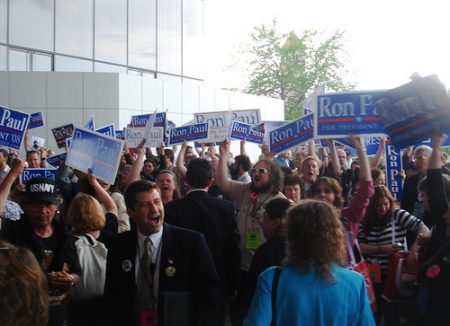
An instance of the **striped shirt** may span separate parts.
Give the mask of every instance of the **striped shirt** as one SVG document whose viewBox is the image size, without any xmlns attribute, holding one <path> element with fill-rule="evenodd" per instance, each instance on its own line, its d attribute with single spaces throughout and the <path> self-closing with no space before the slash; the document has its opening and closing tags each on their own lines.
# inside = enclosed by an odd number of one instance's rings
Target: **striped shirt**
<svg viewBox="0 0 450 326">
<path fill-rule="evenodd" d="M 386 245 L 396 243 L 401 243 L 406 249 L 406 235 L 408 230 L 415 232 L 423 225 L 423 222 L 403 209 L 395 209 L 393 212 L 393 218 L 385 227 L 379 227 L 375 226 L 373 230 L 369 234 L 365 234 L 362 228 L 362 223 L 360 224 L 358 232 L 358 242 L 374 246 Z M 367 260 L 369 264 L 372 264 L 375 259 L 380 262 L 382 274 L 387 274 L 391 256 L 387 253 L 384 252 L 380 253 L 367 255 Z M 395 223 L 395 232 L 393 232 L 393 226 Z"/>
</svg>

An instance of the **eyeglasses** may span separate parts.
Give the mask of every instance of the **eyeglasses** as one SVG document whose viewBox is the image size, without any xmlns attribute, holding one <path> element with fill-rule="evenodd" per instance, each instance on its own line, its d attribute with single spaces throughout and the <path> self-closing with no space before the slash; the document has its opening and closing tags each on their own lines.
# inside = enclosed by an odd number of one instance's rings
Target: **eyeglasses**
<svg viewBox="0 0 450 326">
<path fill-rule="evenodd" d="M 251 170 L 251 174 L 256 174 L 254 173 L 263 174 L 268 174 L 269 172 L 269 170 L 261 168 L 258 169 L 254 168 Z"/>
<path fill-rule="evenodd" d="M 428 157 L 415 157 L 415 160 L 418 161 L 422 161 L 428 159 Z"/>
</svg>

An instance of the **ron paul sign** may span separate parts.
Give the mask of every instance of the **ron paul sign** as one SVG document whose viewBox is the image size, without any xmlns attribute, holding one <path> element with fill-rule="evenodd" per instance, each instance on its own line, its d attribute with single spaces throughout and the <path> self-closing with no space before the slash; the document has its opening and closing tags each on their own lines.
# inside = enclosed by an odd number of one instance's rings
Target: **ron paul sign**
<svg viewBox="0 0 450 326">
<path fill-rule="evenodd" d="M 347 137 L 349 133 L 372 136 L 379 134 L 383 135 L 386 133 L 373 104 L 373 98 L 378 95 L 383 93 L 383 91 L 368 91 L 364 92 L 355 92 L 328 94 L 318 96 L 318 104 L 317 111 L 315 115 L 315 138 L 336 138 Z"/>
</svg>

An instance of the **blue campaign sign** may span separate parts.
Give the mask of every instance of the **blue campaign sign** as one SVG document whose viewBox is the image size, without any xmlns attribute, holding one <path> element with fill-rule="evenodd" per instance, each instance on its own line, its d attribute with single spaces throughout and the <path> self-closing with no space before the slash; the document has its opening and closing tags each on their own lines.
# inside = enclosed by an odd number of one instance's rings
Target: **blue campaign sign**
<svg viewBox="0 0 450 326">
<path fill-rule="evenodd" d="M 363 92 L 352 92 L 318 95 L 318 109 L 315 118 L 315 138 L 334 138 L 347 137 L 350 132 L 360 135 L 384 135 L 386 132 L 373 104 L 373 97 L 383 93 L 383 91 L 367 91 Z"/>
<path fill-rule="evenodd" d="M 39 127 L 44 126 L 44 122 L 43 115 L 41 111 L 31 114 L 28 126 L 28 129 L 33 129 Z"/>
<path fill-rule="evenodd" d="M 66 139 L 72 137 L 74 127 L 72 123 L 67 125 L 55 128 L 52 129 L 53 134 L 57 143 L 58 148 L 64 148 L 66 144 Z"/>
<path fill-rule="evenodd" d="M 14 110 L 8 108 L 0 107 L 0 146 L 2 146 L 14 149 L 19 150 L 21 146 L 24 134 L 25 134 L 29 121 L 29 114 Z"/>
<path fill-rule="evenodd" d="M 368 156 L 372 156 L 376 154 L 378 150 L 381 138 L 382 137 L 361 137 L 361 138 L 365 145 L 366 151 Z M 340 138 L 338 139 L 334 139 L 338 142 L 346 146 L 353 148 L 353 146 L 347 138 Z M 352 155 L 353 157 L 353 152 Z"/>
<path fill-rule="evenodd" d="M 63 153 L 61 154 L 55 155 L 47 157 L 47 162 L 51 165 L 55 167 L 58 167 L 61 163 L 63 159 L 67 157 L 67 153 Z"/>
<path fill-rule="evenodd" d="M 95 116 L 91 116 L 91 118 L 85 123 L 83 127 L 90 130 L 95 130 L 94 117 Z"/>
<path fill-rule="evenodd" d="M 123 140 L 125 139 L 125 128 L 121 130 L 115 130 L 115 138 Z"/>
<path fill-rule="evenodd" d="M 199 124 L 196 124 L 174 128 L 170 129 L 170 134 L 169 145 L 173 145 L 181 143 L 185 141 L 192 141 L 202 139 L 207 139 L 209 130 L 208 123 L 203 123 Z"/>
<path fill-rule="evenodd" d="M 254 143 L 261 144 L 263 143 L 264 133 L 259 132 L 254 130 L 250 124 L 242 123 L 237 121 L 233 121 L 232 127 L 231 130 L 231 139 L 244 140 Z"/>
<path fill-rule="evenodd" d="M 97 132 L 111 137 L 115 137 L 115 123 L 108 125 L 95 130 Z"/>
<path fill-rule="evenodd" d="M 85 128 L 76 127 L 73 132 L 73 135 L 68 153 L 66 163 L 67 165 L 86 173 L 91 169 L 92 175 L 109 183 L 114 184 L 122 153 L 124 142 L 115 138 L 100 134 Z"/>
<path fill-rule="evenodd" d="M 269 136 L 271 131 L 272 131 L 286 124 L 292 122 L 290 121 L 263 121 L 262 123 L 259 127 L 257 131 L 264 132 L 264 142 L 265 140 L 267 144 L 268 143 L 270 142 Z M 263 128 L 261 128 L 261 125 L 262 125 Z"/>
<path fill-rule="evenodd" d="M 56 181 L 56 175 L 57 169 L 40 169 L 42 168 L 32 169 L 31 168 L 23 171 L 19 178 L 20 183 L 21 183 L 25 185 L 29 182 L 28 181 L 35 177 L 42 176 L 49 178 L 54 181 Z"/>
<path fill-rule="evenodd" d="M 437 128 L 444 132 L 450 132 L 450 102 L 447 91 L 436 75 L 421 78 L 386 92 L 374 98 L 374 102 L 379 114 L 380 118 L 396 149 L 400 150 L 427 139 L 432 132 Z"/>
<path fill-rule="evenodd" d="M 400 152 L 396 150 L 392 144 L 386 144 L 386 164 L 387 162 L 386 169 L 387 167 L 386 174 L 387 182 L 386 186 L 388 187 L 394 198 L 397 203 L 401 201 L 403 182 L 402 178 L 397 174 L 402 168 L 402 161 Z"/>
<path fill-rule="evenodd" d="M 270 150 L 276 152 L 274 153 L 279 153 L 284 151 L 299 144 L 304 143 L 314 138 L 313 127 L 314 114 L 310 114 L 310 115 L 303 117 L 292 122 L 282 126 L 270 132 Z"/>
<path fill-rule="evenodd" d="M 152 114 L 144 114 L 142 115 L 132 116 L 132 122 L 130 127 L 137 128 L 143 127 L 142 128 L 146 127 L 146 125 Z M 156 113 L 155 121 L 153 126 L 156 127 L 164 127 L 164 123 L 166 115 L 166 113 L 164 112 L 159 112 L 161 113 Z"/>
</svg>

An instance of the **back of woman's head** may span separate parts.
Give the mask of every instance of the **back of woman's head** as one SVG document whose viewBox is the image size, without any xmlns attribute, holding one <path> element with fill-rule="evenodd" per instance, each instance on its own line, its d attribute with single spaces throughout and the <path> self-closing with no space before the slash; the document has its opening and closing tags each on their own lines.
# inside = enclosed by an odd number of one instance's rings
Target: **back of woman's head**
<svg viewBox="0 0 450 326">
<path fill-rule="evenodd" d="M 48 287 L 46 278 L 33 254 L 28 249 L 14 246 L 0 239 L 0 325 L 5 326 L 11 326 L 15 325 L 20 326 L 40 326 L 46 325 L 48 317 Z"/>
<path fill-rule="evenodd" d="M 317 269 L 320 276 L 324 278 L 329 284 L 336 281 L 331 271 L 335 264 L 342 266 L 345 262 L 344 232 L 343 232 L 338 210 L 326 202 L 313 200 L 306 200 L 288 210 L 285 223 L 288 244 L 286 253 L 285 264 L 293 266 L 299 266 L 301 273 L 310 273 Z"/>
<path fill-rule="evenodd" d="M 285 198 L 275 198 L 270 201 L 265 207 L 265 209 L 270 220 L 275 220 L 273 219 L 279 218 L 281 219 L 285 214 L 287 210 L 291 205 L 291 201 Z"/>
<path fill-rule="evenodd" d="M 95 198 L 90 195 L 83 193 L 78 193 L 70 205 L 68 212 L 68 221 L 74 231 L 74 233 L 79 234 L 86 233 L 102 229 L 105 225 L 106 220 L 104 215 L 103 210 L 100 204 Z"/>
</svg>

